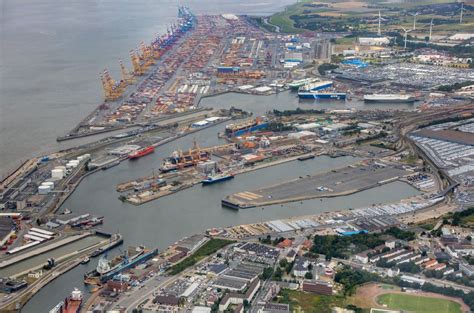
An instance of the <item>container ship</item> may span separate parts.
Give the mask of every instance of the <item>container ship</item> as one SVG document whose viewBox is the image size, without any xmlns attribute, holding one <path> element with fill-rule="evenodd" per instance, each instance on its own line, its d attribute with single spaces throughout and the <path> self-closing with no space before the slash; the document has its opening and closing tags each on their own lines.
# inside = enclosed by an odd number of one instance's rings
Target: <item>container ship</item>
<svg viewBox="0 0 474 313">
<path fill-rule="evenodd" d="M 116 257 L 109 261 L 105 256 L 100 258 L 98 263 L 97 268 L 92 271 L 88 272 L 84 275 L 84 283 L 89 284 L 97 284 L 102 283 L 112 278 L 116 275 L 119 274 L 125 270 L 147 261 L 152 258 L 158 254 L 158 250 L 147 251 L 142 247 L 135 248 L 130 248 L 127 253 Z"/>
<path fill-rule="evenodd" d="M 137 151 L 130 154 L 128 156 L 129 159 L 132 160 L 139 158 L 154 152 L 155 148 L 153 146 L 149 146 L 142 149 L 137 150 Z"/>
<path fill-rule="evenodd" d="M 304 78 L 306 79 L 296 80 L 295 80 L 288 84 L 291 90 L 297 91 L 299 88 L 305 85 L 318 82 L 320 80 L 316 78 Z"/>
<path fill-rule="evenodd" d="M 410 95 L 394 94 L 373 94 L 371 95 L 364 95 L 364 101 L 368 103 L 412 103 L 416 101 L 415 97 Z"/>
<path fill-rule="evenodd" d="M 307 84 L 303 86 L 298 89 L 299 92 L 308 92 L 322 90 L 330 87 L 334 84 L 333 83 L 332 81 L 322 81 L 318 82 Z"/>
<path fill-rule="evenodd" d="M 81 309 L 83 299 L 82 292 L 76 288 L 70 293 L 72 294 L 63 301 L 57 304 L 54 308 L 49 311 L 49 313 L 79 313 Z"/>
<path fill-rule="evenodd" d="M 302 99 L 317 99 L 336 100 L 345 100 L 346 98 L 346 93 L 329 90 L 325 91 L 314 91 L 298 92 L 298 97 Z"/>
<path fill-rule="evenodd" d="M 219 173 L 217 174 L 213 174 L 208 176 L 204 179 L 201 182 L 203 186 L 208 185 L 224 181 L 229 180 L 234 178 L 234 175 L 232 174 Z"/>
</svg>

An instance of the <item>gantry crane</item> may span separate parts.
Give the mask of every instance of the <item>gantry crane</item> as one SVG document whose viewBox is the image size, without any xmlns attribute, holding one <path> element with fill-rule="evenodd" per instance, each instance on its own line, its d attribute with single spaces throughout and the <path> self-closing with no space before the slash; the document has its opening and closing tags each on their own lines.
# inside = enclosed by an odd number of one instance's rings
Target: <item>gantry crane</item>
<svg viewBox="0 0 474 313">
<path fill-rule="evenodd" d="M 125 67 L 122 60 L 119 60 L 120 67 L 121 71 L 122 81 L 123 81 L 125 85 L 130 85 L 137 81 L 136 80 L 134 77 Z"/>
<path fill-rule="evenodd" d="M 133 75 L 138 76 L 142 75 L 144 74 L 144 70 L 140 62 L 140 58 L 139 57 L 135 51 L 131 50 L 130 53 L 130 55 L 134 71 L 133 70 Z"/>
<path fill-rule="evenodd" d="M 123 88 L 122 84 L 117 84 L 112 78 L 106 69 L 105 69 L 101 75 L 100 75 L 104 91 L 105 100 L 108 101 L 113 101 L 119 99 L 122 95 L 124 91 L 124 86 Z"/>
<path fill-rule="evenodd" d="M 141 42 L 140 45 L 140 49 L 141 53 L 140 57 L 143 63 L 142 64 L 146 71 L 151 65 L 155 64 L 155 61 L 153 55 L 152 49 L 151 47 L 144 44 L 144 42 Z"/>
</svg>

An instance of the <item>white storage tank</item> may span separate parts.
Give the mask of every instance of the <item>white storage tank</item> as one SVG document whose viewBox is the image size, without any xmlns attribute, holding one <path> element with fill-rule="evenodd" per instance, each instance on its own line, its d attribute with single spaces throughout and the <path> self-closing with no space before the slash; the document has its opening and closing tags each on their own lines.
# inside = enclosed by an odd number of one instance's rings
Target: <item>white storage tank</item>
<svg viewBox="0 0 474 313">
<path fill-rule="evenodd" d="M 70 161 L 66 164 L 67 169 L 68 168 L 69 169 L 77 167 L 79 163 L 78 161 L 74 162 L 74 160 Z"/>
<path fill-rule="evenodd" d="M 56 168 L 52 170 L 51 171 L 51 177 L 55 179 L 62 179 L 64 176 L 64 171 L 62 169 Z"/>
<path fill-rule="evenodd" d="M 40 185 L 49 186 L 50 186 L 52 190 L 53 187 L 54 189 L 54 182 L 50 181 L 46 181 L 44 182 Z"/>
<path fill-rule="evenodd" d="M 51 186 L 44 185 L 40 185 L 38 188 L 38 193 L 41 194 L 47 194 L 52 190 L 51 187 Z"/>
</svg>

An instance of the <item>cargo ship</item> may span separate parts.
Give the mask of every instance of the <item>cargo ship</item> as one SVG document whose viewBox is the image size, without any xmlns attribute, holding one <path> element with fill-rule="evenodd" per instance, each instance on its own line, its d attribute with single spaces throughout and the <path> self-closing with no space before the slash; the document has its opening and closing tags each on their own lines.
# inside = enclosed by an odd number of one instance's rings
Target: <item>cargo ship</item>
<svg viewBox="0 0 474 313">
<path fill-rule="evenodd" d="M 309 91 L 305 92 L 298 92 L 298 97 L 302 99 L 318 99 L 337 100 L 345 100 L 347 95 L 343 92 L 329 91 Z"/>
<path fill-rule="evenodd" d="M 82 293 L 79 289 L 75 288 L 74 289 L 71 293 L 71 295 L 64 300 L 57 304 L 54 308 L 49 311 L 49 313 L 79 313 L 81 309 L 82 305 L 83 298 Z"/>
<path fill-rule="evenodd" d="M 93 227 L 98 225 L 103 224 L 104 218 L 104 216 L 100 216 L 98 217 L 94 217 L 83 220 L 81 220 L 72 224 L 71 225 L 71 226 L 76 228 L 83 227 Z"/>
<path fill-rule="evenodd" d="M 334 84 L 333 83 L 332 81 L 322 81 L 318 82 L 307 84 L 303 86 L 298 89 L 299 92 L 308 92 L 322 90 L 330 87 Z"/>
<path fill-rule="evenodd" d="M 301 156 L 296 159 L 299 161 L 303 161 L 311 159 L 314 159 L 315 157 L 315 155 L 311 154 L 312 155 Z"/>
<path fill-rule="evenodd" d="M 132 160 L 139 158 L 154 152 L 155 148 L 153 146 L 149 146 L 142 149 L 137 150 L 137 151 L 130 154 L 128 156 L 129 159 Z"/>
<path fill-rule="evenodd" d="M 108 158 L 103 158 L 95 159 L 89 162 L 87 166 L 88 170 L 90 171 L 95 170 L 99 168 L 105 170 L 112 167 L 117 165 L 120 164 L 120 159 L 116 157 L 109 158 L 107 157 Z"/>
<path fill-rule="evenodd" d="M 201 181 L 202 185 L 208 185 L 224 181 L 229 180 L 234 178 L 234 175 L 232 174 L 219 173 L 217 174 L 213 174 L 208 176 L 204 179 Z"/>
<path fill-rule="evenodd" d="M 100 259 L 98 263 L 97 268 L 89 272 L 84 275 L 84 283 L 89 284 L 97 284 L 105 282 L 112 278 L 116 275 L 121 273 L 125 270 L 145 262 L 152 258 L 158 254 L 158 250 L 147 251 L 142 247 L 138 247 L 134 250 L 129 248 L 128 253 L 118 256 L 113 259 L 109 261 L 105 256 Z"/>
<path fill-rule="evenodd" d="M 96 257 L 103 253 L 104 253 L 123 243 L 123 239 L 121 235 L 119 234 L 112 234 L 114 235 L 110 236 L 110 240 L 108 244 L 92 252 L 91 257 Z M 105 234 L 101 232 L 96 230 L 96 234 Z"/>
<path fill-rule="evenodd" d="M 210 159 L 210 153 L 206 151 L 202 151 L 198 149 L 188 151 L 187 153 L 182 153 L 181 151 L 177 151 L 173 152 L 172 156 L 164 159 L 163 165 L 159 169 L 161 173 L 165 173 L 177 170 L 194 166 L 199 162 L 206 161 Z"/>
<path fill-rule="evenodd" d="M 297 91 L 299 88 L 305 85 L 318 82 L 320 80 L 316 78 L 304 78 L 306 79 L 295 80 L 288 84 L 291 90 Z"/>
<path fill-rule="evenodd" d="M 412 103 L 416 101 L 415 97 L 410 95 L 396 94 L 373 94 L 371 95 L 364 95 L 364 101 L 368 103 Z"/>
<path fill-rule="evenodd" d="M 263 121 L 262 119 L 257 117 L 258 118 L 250 119 L 246 120 L 239 123 L 231 124 L 226 125 L 225 131 L 225 135 L 229 136 L 240 136 L 246 133 L 264 129 L 268 126 L 268 122 Z"/>
</svg>

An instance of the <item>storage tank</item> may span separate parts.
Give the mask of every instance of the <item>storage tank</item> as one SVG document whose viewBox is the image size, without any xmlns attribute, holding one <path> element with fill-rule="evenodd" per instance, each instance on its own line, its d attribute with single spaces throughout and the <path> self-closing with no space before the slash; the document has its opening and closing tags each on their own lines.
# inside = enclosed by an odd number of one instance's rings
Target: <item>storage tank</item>
<svg viewBox="0 0 474 313">
<path fill-rule="evenodd" d="M 47 194 L 51 191 L 51 187 L 46 185 L 40 185 L 38 188 L 38 193 L 41 194 Z"/>
<path fill-rule="evenodd" d="M 69 169 L 74 168 L 78 166 L 79 162 L 69 161 L 66 165 L 67 168 Z"/>
<path fill-rule="evenodd" d="M 46 181 L 44 182 L 40 185 L 49 186 L 52 188 L 54 188 L 54 182 L 50 181 Z"/>
<path fill-rule="evenodd" d="M 51 171 L 51 177 L 57 179 L 62 179 L 64 176 L 64 171 L 62 169 L 56 168 L 52 170 Z"/>
</svg>

